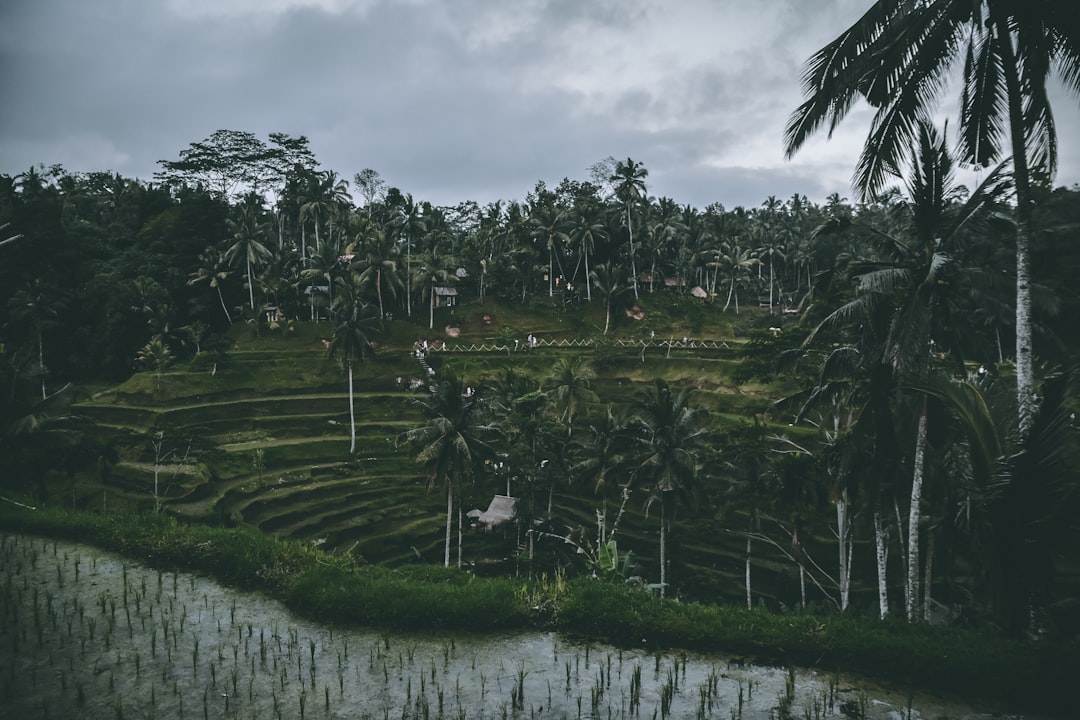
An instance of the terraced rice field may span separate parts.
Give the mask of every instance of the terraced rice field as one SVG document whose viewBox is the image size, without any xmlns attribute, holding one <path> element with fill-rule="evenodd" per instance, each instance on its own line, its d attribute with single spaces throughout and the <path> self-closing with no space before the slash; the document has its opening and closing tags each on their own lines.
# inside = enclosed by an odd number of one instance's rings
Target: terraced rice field
<svg viewBox="0 0 1080 720">
<path fill-rule="evenodd" d="M 153 508 L 156 497 L 166 510 L 198 521 L 252 525 L 268 533 L 307 540 L 335 552 L 349 552 L 372 562 L 437 562 L 442 559 L 446 504 L 441 490 L 428 490 L 424 470 L 399 438 L 423 420 L 412 400 L 427 388 L 407 389 L 422 372 L 413 358 L 398 353 L 396 363 L 362 367 L 355 377 L 356 453 L 350 456 L 348 397 L 341 373 L 310 348 L 241 353 L 219 367 L 164 374 L 106 392 L 81 406 L 81 412 L 96 421 L 101 439 L 117 448 L 118 458 L 103 482 L 82 482 L 76 500 L 88 506 Z M 599 376 L 592 386 L 604 401 L 626 403 L 638 388 L 662 375 L 675 382 L 693 382 L 718 425 L 742 424 L 771 403 L 764 394 L 726 381 L 734 362 L 726 351 L 665 352 L 653 348 L 643 358 L 632 348 L 623 363 Z M 723 488 L 716 487 L 696 514 L 685 519 L 671 538 L 672 579 L 698 596 L 739 600 L 743 596 L 745 541 L 729 530 L 747 526 L 746 517 L 723 510 Z M 578 527 L 588 536 L 595 534 L 596 512 L 605 502 L 587 488 L 559 485 L 553 495 L 551 516 L 547 512 L 548 487 L 511 487 L 522 512 L 547 534 L 531 548 L 549 566 L 575 562 L 575 548 L 557 538 Z M 480 384 L 510 367 L 543 378 L 557 356 L 578 350 L 545 350 L 508 356 L 501 353 L 445 354 L 432 361 Z M 515 572 L 514 561 L 530 552 L 523 524 L 510 524 L 490 533 L 465 530 L 462 561 L 479 569 Z M 655 575 L 658 521 L 644 513 L 644 495 L 629 502 L 619 533 L 620 549 L 632 550 L 642 576 Z M 791 567 L 775 551 L 762 547 L 755 558 L 756 583 L 768 595 L 790 583 Z M 484 485 L 459 487 L 457 501 L 462 510 L 486 507 L 493 494 L 506 492 L 505 478 L 490 478 Z M 296 376 L 296 381 L 268 383 L 265 374 Z M 608 500 L 608 515 L 614 517 L 618 506 Z"/>
</svg>

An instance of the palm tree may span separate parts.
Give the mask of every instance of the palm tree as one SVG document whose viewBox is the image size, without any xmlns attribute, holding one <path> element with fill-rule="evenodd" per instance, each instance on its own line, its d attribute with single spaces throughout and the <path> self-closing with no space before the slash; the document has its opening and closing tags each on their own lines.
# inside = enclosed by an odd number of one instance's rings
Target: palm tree
<svg viewBox="0 0 1080 720">
<path fill-rule="evenodd" d="M 382 230 L 375 228 L 366 233 L 359 256 L 353 263 L 359 268 L 359 278 L 364 286 L 374 286 L 379 308 L 380 317 L 386 317 L 384 305 L 383 291 L 384 285 L 395 300 L 398 292 L 403 286 L 399 273 L 400 250 L 396 243 Z"/>
<path fill-rule="evenodd" d="M 329 222 L 330 234 L 332 234 L 333 220 L 342 207 L 351 203 L 347 181 L 338 177 L 335 171 L 328 170 L 311 176 L 307 190 L 305 200 L 300 209 L 300 219 L 302 224 L 306 218 L 311 218 L 314 224 L 316 240 L 316 252 L 321 251 L 320 227 L 324 221 Z"/>
<path fill-rule="evenodd" d="M 596 393 L 591 390 L 590 383 L 595 377 L 595 373 L 586 360 L 580 357 L 561 357 L 556 360 L 548 377 L 550 386 L 547 391 L 560 413 L 560 420 L 566 424 L 568 436 L 570 434 L 574 418 L 578 410 L 583 406 L 598 400 Z"/>
<path fill-rule="evenodd" d="M 38 360 L 36 372 L 40 377 L 42 400 L 47 399 L 46 382 L 47 369 L 44 361 L 44 337 L 46 329 L 56 321 L 60 314 L 64 295 L 58 288 L 51 288 L 38 277 L 25 283 L 8 301 L 8 308 L 15 323 L 21 322 L 27 325 L 35 340 Z"/>
<path fill-rule="evenodd" d="M 653 212 L 647 220 L 646 244 L 651 264 L 650 271 L 650 292 L 654 292 L 654 286 L 657 275 L 657 260 L 666 257 L 675 260 L 676 252 L 675 240 L 685 228 L 681 221 L 681 209 L 671 198 L 663 197 L 658 200 Z"/>
<path fill-rule="evenodd" d="M 464 382 L 458 378 L 448 374 L 426 394 L 415 401 L 427 420 L 425 425 L 408 431 L 402 436 L 405 441 L 419 449 L 416 459 L 427 468 L 429 489 L 441 483 L 445 488 L 447 504 L 444 565 L 449 568 L 453 511 L 454 483 L 473 479 L 482 474 L 485 460 L 490 460 L 494 455 L 489 439 L 495 431 L 488 418 L 488 410 L 478 394 L 468 392 Z"/>
<path fill-rule="evenodd" d="M 262 220 L 260 209 L 252 204 L 245 204 L 239 207 L 238 216 L 227 221 L 228 226 L 232 234 L 233 244 L 225 251 L 225 258 L 231 265 L 243 260 L 249 292 L 250 309 L 254 313 L 255 308 L 254 299 L 254 267 L 262 264 L 271 257 L 271 253 L 264 243 L 271 227 Z"/>
<path fill-rule="evenodd" d="M 778 257 L 782 261 L 786 260 L 785 252 L 786 247 L 781 239 L 780 212 L 782 204 L 775 196 L 769 196 L 754 217 L 753 231 L 759 245 L 755 250 L 755 256 L 767 258 L 769 271 L 769 312 L 773 313 L 775 282 L 775 264 Z"/>
<path fill-rule="evenodd" d="M 736 313 L 739 313 L 737 285 L 754 267 L 760 267 L 762 260 L 753 256 L 750 250 L 740 247 L 737 240 L 730 243 L 725 243 L 716 251 L 715 259 L 707 265 L 714 267 L 717 275 L 721 275 L 726 278 L 729 284 L 726 303 L 723 309 L 726 313 L 734 297 Z"/>
<path fill-rule="evenodd" d="M 412 193 L 404 195 L 404 203 L 395 209 L 396 214 L 391 222 L 401 241 L 405 246 L 406 262 L 405 266 L 406 286 L 407 317 L 411 317 L 412 276 L 413 272 L 411 256 L 412 244 L 417 237 L 426 231 L 426 224 L 421 214 L 421 207 L 413 201 Z"/>
<path fill-rule="evenodd" d="M 649 493 L 646 509 L 659 500 L 661 517 L 660 544 L 660 594 L 664 594 L 667 583 L 666 543 L 677 498 L 682 495 L 691 494 L 696 490 L 701 464 L 699 456 L 705 436 L 703 412 L 690 404 L 691 390 L 687 387 L 675 394 L 664 380 L 657 379 L 653 387 L 637 392 L 631 409 L 638 432 L 636 436 L 638 448 L 635 470 L 635 477 L 648 488 Z"/>
<path fill-rule="evenodd" d="M 616 162 L 614 171 L 609 179 L 614 185 L 614 192 L 617 199 L 624 204 L 626 212 L 626 220 L 629 242 L 629 255 L 631 271 L 631 279 L 635 300 L 638 299 L 637 274 L 633 236 L 632 206 L 640 201 L 646 194 L 645 178 L 649 175 L 643 164 L 633 161 L 629 156 L 625 162 L 621 161 Z"/>
<path fill-rule="evenodd" d="M 422 296 L 427 298 L 429 303 L 429 329 L 433 329 L 436 295 L 435 288 L 440 285 L 444 286 L 449 285 L 457 281 L 455 258 L 445 254 L 436 246 L 421 255 L 411 273 L 414 281 L 420 288 Z"/>
<path fill-rule="evenodd" d="M 548 253 L 548 271 L 549 297 L 554 296 L 554 259 L 558 260 L 561 275 L 565 276 L 565 272 L 562 267 L 560 245 L 569 242 L 569 235 L 564 229 L 566 223 L 564 213 L 552 205 L 538 204 L 530 209 L 529 223 L 532 227 L 530 231 L 531 236 L 543 241 Z"/>
<path fill-rule="evenodd" d="M 1042 0 L 1025 4 L 1006 0 L 877 0 L 859 20 L 809 59 L 802 79 L 807 100 L 792 114 L 785 131 L 786 154 L 790 158 L 823 123 L 835 130 L 861 95 L 877 110 L 856 170 L 855 184 L 866 198 L 875 195 L 919 132 L 919 120 L 930 116 L 959 56 L 964 58 L 960 112 L 961 162 L 987 167 L 1006 155 L 1011 156 L 1016 196 L 1016 365 L 1018 410 L 1022 434 L 1030 426 L 1036 411 L 1031 312 L 1030 244 L 1036 184 L 1049 184 L 1056 169 L 1056 132 L 1046 83 L 1054 70 L 1074 92 L 1080 92 L 1080 35 L 1073 0 Z"/>
<path fill-rule="evenodd" d="M 881 318 L 883 325 L 863 324 L 879 328 L 880 336 L 874 340 L 867 360 L 892 377 L 892 383 L 901 375 L 922 376 L 929 370 L 932 348 L 951 355 L 961 368 L 960 342 L 956 336 L 954 317 L 963 316 L 964 310 L 959 304 L 972 284 L 965 282 L 965 270 L 955 258 L 963 234 L 987 215 L 1003 190 L 1000 168 L 988 177 L 964 204 L 959 203 L 959 190 L 953 184 L 952 160 L 943 140 L 929 123 L 920 123 L 918 142 L 909 149 L 910 178 L 907 183 L 908 201 L 898 206 L 897 225 L 893 234 L 874 227 L 858 226 L 878 249 L 878 256 L 853 261 L 847 271 L 856 284 L 856 296 L 826 317 L 822 325 L 859 318 Z M 920 513 L 927 443 L 927 405 L 925 395 L 919 403 L 908 528 L 906 602 L 908 620 L 914 621 L 918 590 Z M 837 227 L 852 227 L 847 220 L 834 223 Z"/>
<path fill-rule="evenodd" d="M 199 256 L 199 267 L 189 275 L 188 285 L 202 284 L 209 282 L 210 287 L 216 291 L 222 308 L 230 326 L 232 323 L 231 316 L 224 300 L 221 287 L 229 275 L 228 263 L 224 252 L 207 247 Z"/>
<path fill-rule="evenodd" d="M 342 284 L 339 293 L 332 306 L 335 313 L 336 323 L 333 337 L 327 351 L 327 359 L 338 358 L 341 366 L 347 372 L 348 380 L 350 424 L 350 454 L 354 454 L 356 447 L 356 427 L 354 407 L 353 369 L 368 356 L 374 354 L 371 339 L 379 324 L 379 319 L 374 317 L 370 311 L 367 303 L 362 300 L 361 288 L 354 276 L 350 275 Z"/>
<path fill-rule="evenodd" d="M 604 263 L 596 266 L 592 272 L 591 277 L 592 284 L 597 290 L 605 305 L 605 324 L 603 334 L 607 334 L 610 328 L 611 314 L 612 307 L 618 304 L 622 298 L 629 290 L 625 282 L 625 269 L 621 266 Z"/>
<path fill-rule="evenodd" d="M 575 224 L 570 232 L 570 242 L 577 252 L 579 260 L 584 260 L 585 277 L 590 278 L 589 259 L 589 254 L 595 251 L 596 242 L 604 237 L 606 233 L 606 227 L 602 215 L 602 209 L 595 201 L 582 204 L 576 208 Z M 586 286 L 587 299 L 591 302 L 591 283 L 587 281 Z M 576 284 L 578 268 L 576 265 L 571 280 Z"/>
</svg>

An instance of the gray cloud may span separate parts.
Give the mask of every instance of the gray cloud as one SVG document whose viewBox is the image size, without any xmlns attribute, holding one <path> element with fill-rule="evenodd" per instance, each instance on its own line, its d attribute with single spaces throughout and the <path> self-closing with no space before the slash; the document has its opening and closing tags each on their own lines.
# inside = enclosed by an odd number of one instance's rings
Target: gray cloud
<svg viewBox="0 0 1080 720">
<path fill-rule="evenodd" d="M 866 0 L 743 2 L 736 0 L 619 1 L 535 0 L 507 3 L 490 0 L 170 0 L 52 0 L 6 3 L 0 10 L 0 87 L 6 111 L 0 115 L 0 172 L 17 173 L 32 165 L 60 163 L 74 171 L 110 169 L 149 180 L 158 165 L 219 128 L 307 135 L 321 164 L 348 178 L 365 167 L 376 168 L 390 184 L 436 204 L 521 198 L 540 180 L 586 179 L 588 166 L 607 156 L 632 157 L 649 168 L 649 191 L 687 204 L 758 205 L 768 194 L 786 198 L 797 191 L 821 202 L 832 191 L 850 197 L 849 180 L 865 130 L 866 111 L 855 113 L 830 142 L 816 137 L 791 163 L 782 159 L 783 122 L 799 102 L 800 63 L 857 17 Z M 1073 139 L 1080 117 L 1075 98 L 1062 96 L 1056 106 L 1062 155 L 1059 182 L 1071 184 L 1080 179 L 1080 149 Z"/>
</svg>

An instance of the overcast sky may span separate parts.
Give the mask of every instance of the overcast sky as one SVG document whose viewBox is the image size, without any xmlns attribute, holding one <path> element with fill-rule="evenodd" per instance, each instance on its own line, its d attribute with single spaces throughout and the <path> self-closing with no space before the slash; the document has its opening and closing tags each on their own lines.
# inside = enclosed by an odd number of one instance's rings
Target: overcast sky
<svg viewBox="0 0 1080 720">
<path fill-rule="evenodd" d="M 870 115 L 864 106 L 853 112 L 832 141 L 818 135 L 790 162 L 782 157 L 782 127 L 802 98 L 798 80 L 804 60 L 853 22 L 871 0 L 186 0 L 0 0 L 0 173 L 17 174 L 33 165 L 61 163 L 68 171 L 111 170 L 150 181 L 160 159 L 176 159 L 182 149 L 220 129 L 305 135 L 321 165 L 348 179 L 364 168 L 376 169 L 388 184 L 439 205 L 524 198 L 539 179 L 553 186 L 564 177 L 586 181 L 589 167 L 608 156 L 642 162 L 648 170 L 648 193 L 695 205 L 758 206 L 769 194 L 788 199 L 796 191 L 819 203 L 832 192 L 851 198 L 850 179 Z M 1076 98 L 1059 92 L 1054 107 L 1058 119 L 1060 163 L 1057 185 L 1080 183 L 1080 115 Z"/>
</svg>

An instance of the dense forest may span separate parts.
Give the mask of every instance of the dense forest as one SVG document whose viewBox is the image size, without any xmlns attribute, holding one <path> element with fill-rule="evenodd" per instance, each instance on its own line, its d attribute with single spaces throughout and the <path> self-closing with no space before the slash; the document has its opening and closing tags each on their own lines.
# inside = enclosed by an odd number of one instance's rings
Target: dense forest
<svg viewBox="0 0 1080 720">
<path fill-rule="evenodd" d="M 108 452 L 78 420 L 78 387 L 106 387 L 139 373 L 226 355 L 233 332 L 300 323 L 325 324 L 329 353 L 349 375 L 375 347 L 426 335 L 449 296 L 457 304 L 536 304 L 570 316 L 599 308 L 603 322 L 574 328 L 595 341 L 589 358 L 559 358 L 542 381 L 512 372 L 478 390 L 447 372 L 417 401 L 426 421 L 405 433 L 433 483 L 447 488 L 445 563 L 450 564 L 454 483 L 478 477 L 496 456 L 526 467 L 557 454 L 563 475 L 610 493 L 634 486 L 659 521 L 659 571 L 646 572 L 661 593 L 668 587 L 667 531 L 705 495 L 744 516 L 749 582 L 751 541 L 770 522 L 790 533 L 790 557 L 800 557 L 799 529 L 831 527 L 838 558 L 828 573 L 839 610 L 848 607 L 855 533 L 875 549 L 879 614 L 889 613 L 889 587 L 903 587 L 904 607 L 890 609 L 913 620 L 931 618 L 930 586 L 947 590 L 950 604 L 1011 630 L 1075 631 L 1076 587 L 1059 579 L 1076 571 L 1078 493 L 1075 358 L 1080 347 L 1074 279 L 1080 268 L 1080 190 L 1040 190 L 1033 216 L 1032 267 L 1039 410 L 1028 432 L 1019 432 L 1015 390 L 1015 236 L 1010 175 L 992 171 L 975 190 L 952 184 L 953 157 L 937 131 L 927 125 L 905 161 L 909 176 L 865 202 L 768 197 L 755 208 L 693 207 L 647 195 L 647 168 L 632 159 L 600 161 L 585 180 L 566 179 L 553 189 L 541 182 L 522 200 L 439 208 L 385 184 L 372 169 L 346 179 L 319 166 L 303 138 L 221 131 L 164 162 L 155 182 L 42 167 L 0 177 L 3 433 L 0 469 L 4 494 L 45 502 L 45 477 L 93 470 Z M 643 383 L 628 402 L 604 400 L 589 387 L 607 337 L 645 335 L 634 313 L 662 295 L 702 329 L 725 317 L 749 329 L 737 373 L 742 382 L 772 383 L 775 402 L 736 432 L 722 427 L 692 395 L 692 382 Z M 808 555 L 795 561 L 801 575 L 813 569 Z"/>
</svg>

